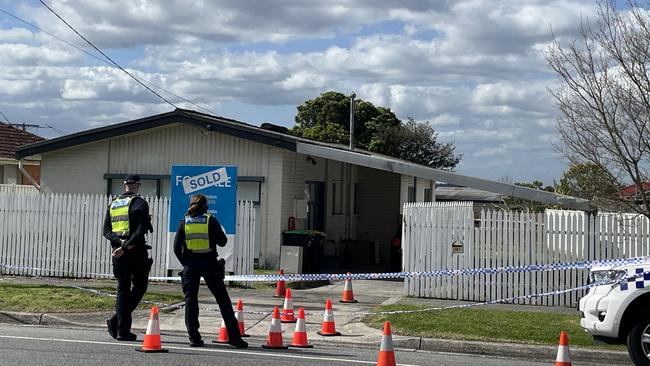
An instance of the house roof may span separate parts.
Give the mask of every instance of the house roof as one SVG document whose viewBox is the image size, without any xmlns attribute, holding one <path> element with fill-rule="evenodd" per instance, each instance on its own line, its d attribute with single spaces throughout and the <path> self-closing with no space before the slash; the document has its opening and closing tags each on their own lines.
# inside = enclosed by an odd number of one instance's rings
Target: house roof
<svg viewBox="0 0 650 366">
<path fill-rule="evenodd" d="M 12 125 L 0 122 L 0 158 L 5 158 L 14 159 L 16 156 L 16 149 L 24 145 L 44 140 L 44 138 L 12 126 Z"/>
<path fill-rule="evenodd" d="M 468 201 L 493 202 L 502 202 L 502 196 L 496 193 L 465 187 L 454 186 L 446 185 L 438 185 L 435 190 L 435 194 L 436 200 L 445 200 Z"/>
<path fill-rule="evenodd" d="M 625 187 L 624 187 L 619 190 L 619 194 L 624 197 L 631 197 L 637 194 L 638 190 L 636 185 L 630 185 Z M 641 188 L 645 191 L 646 191 L 650 190 L 650 182 L 642 182 L 641 184 Z"/>
<path fill-rule="evenodd" d="M 44 141 L 33 143 L 16 149 L 16 157 L 20 158 L 141 131 L 174 123 L 184 123 L 202 126 L 209 131 L 214 131 L 300 153 L 396 173 L 444 182 L 531 200 L 561 205 L 565 207 L 583 210 L 590 210 L 589 201 L 573 197 L 462 175 L 452 172 L 432 168 L 391 157 L 356 149 L 351 150 L 347 146 L 322 142 L 264 129 L 240 121 L 183 109 L 175 109 L 174 111 L 88 130 Z"/>
</svg>

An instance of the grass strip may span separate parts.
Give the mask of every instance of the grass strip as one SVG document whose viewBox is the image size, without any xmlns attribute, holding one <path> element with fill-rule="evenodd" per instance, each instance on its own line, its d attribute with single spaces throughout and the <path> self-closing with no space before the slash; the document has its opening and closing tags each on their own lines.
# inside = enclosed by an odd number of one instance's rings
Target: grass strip
<svg viewBox="0 0 650 366">
<path fill-rule="evenodd" d="M 624 350 L 624 346 L 594 345 L 591 338 L 579 325 L 580 318 L 579 314 L 573 315 L 545 312 L 496 310 L 472 308 L 462 308 L 460 309 L 438 310 L 403 314 L 371 315 L 365 317 L 364 322 L 374 328 L 382 329 L 384 321 L 390 321 L 393 333 L 400 335 L 447 339 L 493 341 L 533 344 L 558 345 L 560 331 L 564 330 L 568 332 L 571 345 L 596 348 L 618 349 Z M 421 310 L 426 307 L 411 305 L 376 306 L 375 311 Z"/>
<path fill-rule="evenodd" d="M 0 310 L 24 312 L 79 312 L 112 310 L 115 306 L 115 298 L 93 294 L 89 292 L 73 288 L 44 285 L 6 284 L 1 284 L 0 289 Z M 144 295 L 144 300 L 167 304 L 182 301 L 184 295 L 179 295 L 148 292 Z M 115 294 L 115 288 L 93 288 L 102 292 Z M 148 309 L 152 305 L 141 303 L 139 308 Z"/>
</svg>

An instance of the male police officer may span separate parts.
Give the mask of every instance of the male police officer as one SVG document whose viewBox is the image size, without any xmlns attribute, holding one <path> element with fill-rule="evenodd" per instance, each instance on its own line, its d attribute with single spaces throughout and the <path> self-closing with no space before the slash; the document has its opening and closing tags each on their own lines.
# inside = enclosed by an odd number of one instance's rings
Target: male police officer
<svg viewBox="0 0 650 366">
<path fill-rule="evenodd" d="M 117 280 L 116 314 L 107 320 L 108 330 L 112 337 L 121 341 L 133 341 L 137 338 L 135 334 L 131 333 L 132 313 L 137 307 L 147 289 L 149 272 L 153 261 L 149 259 L 147 249 L 152 248 L 145 243 L 145 235 L 147 231 L 153 232 L 149 214 L 149 208 L 147 202 L 138 195 L 140 184 L 140 177 L 136 175 L 126 175 L 124 182 L 125 192 L 113 200 L 108 209 L 105 217 L 103 232 L 104 237 L 110 241 L 112 249 L 113 272 Z"/>
</svg>

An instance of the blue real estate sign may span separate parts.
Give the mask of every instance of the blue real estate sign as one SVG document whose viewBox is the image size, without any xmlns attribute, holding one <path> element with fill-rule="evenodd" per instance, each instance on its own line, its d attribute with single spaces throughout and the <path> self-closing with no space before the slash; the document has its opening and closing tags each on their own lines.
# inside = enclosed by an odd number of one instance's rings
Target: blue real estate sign
<svg viewBox="0 0 650 366">
<path fill-rule="evenodd" d="M 175 259 L 172 246 L 173 237 L 180 221 L 183 217 L 188 208 L 191 197 L 196 194 L 203 194 L 208 198 L 209 212 L 219 220 L 228 238 L 228 244 L 223 248 L 218 248 L 219 256 L 226 259 L 226 268 L 232 268 L 232 252 L 236 223 L 237 168 L 233 166 L 181 166 L 173 165 L 171 173 L 171 194 L 169 224 L 170 240 L 169 257 L 173 259 L 168 263 L 170 268 L 180 268 L 180 264 Z"/>
</svg>

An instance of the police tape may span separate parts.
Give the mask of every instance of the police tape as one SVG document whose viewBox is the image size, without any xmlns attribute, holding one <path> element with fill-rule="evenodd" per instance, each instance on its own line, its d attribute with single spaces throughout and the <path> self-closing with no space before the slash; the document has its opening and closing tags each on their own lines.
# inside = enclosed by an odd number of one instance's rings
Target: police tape
<svg viewBox="0 0 650 366">
<path fill-rule="evenodd" d="M 564 270 L 585 269 L 602 266 L 617 266 L 631 264 L 650 264 L 650 256 L 618 259 L 541 264 L 535 264 L 520 266 L 510 266 L 487 268 L 478 268 L 455 270 L 420 271 L 404 272 L 374 273 L 319 274 L 296 274 L 246 275 L 226 275 L 223 281 L 250 282 L 272 282 L 284 280 L 288 282 L 305 281 L 323 281 L 327 280 L 336 281 L 349 279 L 356 280 L 409 279 L 415 278 L 490 275 L 506 273 L 541 272 Z M 180 280 L 180 277 L 151 277 L 150 280 L 167 281 Z"/>
<path fill-rule="evenodd" d="M 517 296 L 482 302 L 471 303 L 452 305 L 441 307 L 432 307 L 421 309 L 372 312 L 360 312 L 344 313 L 349 317 L 356 317 L 372 315 L 388 315 L 418 313 L 434 311 L 440 311 L 463 308 L 468 308 L 503 303 L 512 303 L 519 300 L 561 295 L 567 293 L 581 291 L 596 287 L 609 285 L 613 288 L 622 284 L 632 282 L 639 278 L 645 278 L 650 275 L 650 271 L 636 273 L 619 279 L 604 280 L 568 289 L 555 290 L 541 293 Z M 100 296 L 116 297 L 115 294 L 105 292 L 95 289 L 78 286 L 47 277 L 25 274 L 32 277 L 41 278 L 51 283 L 57 284 L 62 287 L 72 288 Z M 184 303 L 170 304 L 143 300 L 140 302 L 157 306 L 166 311 L 172 311 L 184 308 Z M 243 312 L 247 314 L 270 316 L 273 313 L 269 311 L 252 311 L 248 310 Z M 206 311 L 219 312 L 219 309 L 205 307 L 200 309 Z M 304 314 L 312 316 L 322 315 L 322 312 L 307 312 Z M 9 266 L 0 264 L 0 267 L 11 267 L 16 268 L 16 266 Z M 648 259 L 650 257 L 638 257 Z"/>
<path fill-rule="evenodd" d="M 650 256 L 639 257 L 586 261 L 567 262 L 543 264 L 535 264 L 520 266 L 507 266 L 487 268 L 479 268 L 452 270 L 420 271 L 402 272 L 374 273 L 316 274 L 291 274 L 243 275 L 226 275 L 223 281 L 244 282 L 268 282 L 285 281 L 289 282 L 306 281 L 337 281 L 349 279 L 354 280 L 412 279 L 417 278 L 489 275 L 508 273 L 543 272 L 565 270 L 588 269 L 595 267 L 609 267 L 633 264 L 650 264 Z M 58 271 L 34 267 L 20 266 L 0 264 L 0 268 L 17 271 L 53 273 L 63 273 L 67 274 L 70 272 Z M 180 281 L 180 276 L 150 276 L 149 281 Z M 114 275 L 93 273 L 87 273 L 94 278 L 113 278 Z"/>
</svg>

